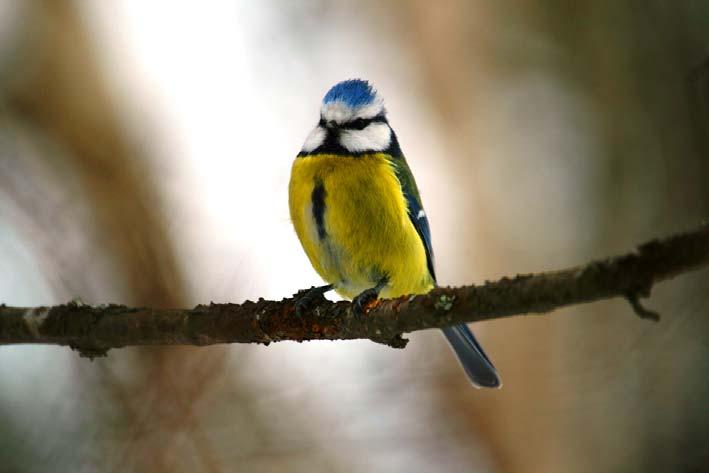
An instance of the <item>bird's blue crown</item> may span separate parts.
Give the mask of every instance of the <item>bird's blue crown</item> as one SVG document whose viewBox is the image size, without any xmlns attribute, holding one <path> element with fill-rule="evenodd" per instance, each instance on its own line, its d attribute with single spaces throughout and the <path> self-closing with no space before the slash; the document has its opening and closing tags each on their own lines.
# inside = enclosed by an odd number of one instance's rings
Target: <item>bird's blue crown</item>
<svg viewBox="0 0 709 473">
<path fill-rule="evenodd" d="M 375 101 L 377 95 L 375 90 L 368 81 L 357 79 L 351 79 L 340 82 L 331 88 L 326 94 L 323 99 L 323 104 L 328 104 L 333 102 L 340 101 L 353 108 L 369 105 Z"/>
</svg>

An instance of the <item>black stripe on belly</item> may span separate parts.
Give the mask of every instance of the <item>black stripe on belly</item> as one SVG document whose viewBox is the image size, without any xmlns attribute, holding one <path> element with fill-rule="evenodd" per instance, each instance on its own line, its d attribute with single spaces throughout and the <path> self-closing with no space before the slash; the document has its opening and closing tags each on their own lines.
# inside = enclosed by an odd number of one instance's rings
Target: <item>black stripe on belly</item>
<svg viewBox="0 0 709 473">
<path fill-rule="evenodd" d="M 316 224 L 319 239 L 322 240 L 326 237 L 326 233 L 324 225 L 325 202 L 326 192 L 322 182 L 318 181 L 314 187 L 311 196 L 313 216 Z"/>
</svg>

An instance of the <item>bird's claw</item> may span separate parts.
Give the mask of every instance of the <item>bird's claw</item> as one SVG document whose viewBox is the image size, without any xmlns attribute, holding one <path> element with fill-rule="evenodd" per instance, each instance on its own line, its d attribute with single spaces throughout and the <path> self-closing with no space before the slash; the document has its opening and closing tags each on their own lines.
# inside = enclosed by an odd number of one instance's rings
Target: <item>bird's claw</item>
<svg viewBox="0 0 709 473">
<path fill-rule="evenodd" d="M 320 287 L 312 287 L 309 289 L 299 291 L 294 297 L 296 299 L 294 303 L 296 316 L 301 317 L 307 308 L 320 300 L 325 300 L 324 293 L 332 289 L 332 286 L 322 286 Z"/>
<path fill-rule="evenodd" d="M 375 288 L 371 288 L 364 291 L 355 297 L 352 301 L 353 313 L 358 316 L 365 315 L 368 310 L 372 308 L 375 304 L 378 299 L 379 291 Z"/>
</svg>

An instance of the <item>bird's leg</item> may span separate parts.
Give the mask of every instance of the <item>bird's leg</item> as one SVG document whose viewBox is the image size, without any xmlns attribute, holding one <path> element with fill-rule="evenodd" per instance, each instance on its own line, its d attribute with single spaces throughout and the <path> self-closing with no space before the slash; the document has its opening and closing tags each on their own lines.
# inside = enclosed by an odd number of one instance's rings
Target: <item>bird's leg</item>
<svg viewBox="0 0 709 473">
<path fill-rule="evenodd" d="M 368 305 L 377 299 L 381 291 L 388 283 L 388 278 L 384 276 L 375 287 L 364 290 L 352 300 L 353 310 L 356 315 L 363 315 Z"/>
<path fill-rule="evenodd" d="M 320 298 L 324 299 L 323 295 L 334 288 L 335 285 L 329 284 L 324 286 L 314 287 L 300 291 L 294 295 L 296 315 L 301 316 L 303 312 L 307 307 Z"/>
</svg>

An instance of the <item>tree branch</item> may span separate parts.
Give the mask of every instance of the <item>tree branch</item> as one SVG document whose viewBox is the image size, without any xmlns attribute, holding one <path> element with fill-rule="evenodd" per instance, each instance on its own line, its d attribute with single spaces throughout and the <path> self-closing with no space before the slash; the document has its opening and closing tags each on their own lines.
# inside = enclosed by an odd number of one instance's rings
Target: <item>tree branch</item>
<svg viewBox="0 0 709 473">
<path fill-rule="evenodd" d="M 559 271 L 518 276 L 476 286 L 436 288 L 428 294 L 374 302 L 365 316 L 353 313 L 349 302 L 331 302 L 321 297 L 298 316 L 295 312 L 294 299 L 246 301 L 242 304 L 219 304 L 199 305 L 192 309 L 166 309 L 132 308 L 120 305 L 90 306 L 75 302 L 52 307 L 22 308 L 0 306 L 0 344 L 35 343 L 67 345 L 90 357 L 105 355 L 107 349 L 135 345 L 207 345 L 221 343 L 265 343 L 286 340 L 327 340 L 368 339 L 402 349 L 408 341 L 400 336 L 407 332 L 518 315 L 549 312 L 561 307 L 616 297 L 625 297 L 640 317 L 658 320 L 658 315 L 642 307 L 638 298 L 649 296 L 652 284 L 709 264 L 709 225 L 705 224 L 695 230 L 660 240 L 654 240 L 641 245 L 632 253 Z"/>
</svg>

